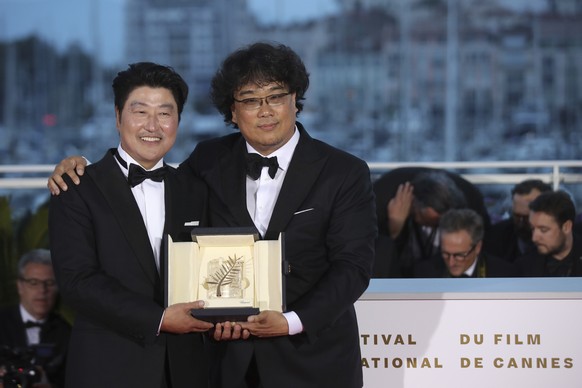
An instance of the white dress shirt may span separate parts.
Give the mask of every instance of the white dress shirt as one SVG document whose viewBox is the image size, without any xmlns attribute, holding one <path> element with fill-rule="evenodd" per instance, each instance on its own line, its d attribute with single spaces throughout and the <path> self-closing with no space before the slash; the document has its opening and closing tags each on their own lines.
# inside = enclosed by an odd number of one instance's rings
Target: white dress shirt
<svg viewBox="0 0 582 388">
<path fill-rule="evenodd" d="M 160 255 L 165 219 L 164 182 L 157 182 L 147 179 L 131 189 L 145 224 L 152 249 L 154 253 L 156 268 L 160 271 Z M 130 155 L 126 153 L 120 145 L 117 150 L 121 158 L 126 161 L 128 168 L 130 163 L 140 165 Z M 128 169 L 123 166 L 116 160 L 125 176 L 128 177 Z M 152 170 L 163 166 L 163 158 L 152 169 Z"/>
<path fill-rule="evenodd" d="M 269 157 L 277 156 L 279 167 L 274 179 L 268 175 L 268 167 L 263 167 L 259 179 L 254 180 L 247 176 L 246 180 L 247 208 L 252 218 L 255 225 L 263 237 L 268 227 L 273 210 L 281 188 L 292 157 L 300 137 L 298 129 L 295 127 L 295 131 L 291 139 L 283 146 L 268 156 Z M 288 323 L 290 335 L 301 333 L 303 329 L 302 323 L 296 313 L 292 311 L 283 314 Z M 261 154 L 247 143 L 247 152 Z"/>
<path fill-rule="evenodd" d="M 26 329 L 27 341 L 28 345 L 35 345 L 40 343 L 40 335 L 41 327 L 31 327 Z M 20 312 L 23 322 L 25 323 L 29 321 L 40 323 L 44 323 L 45 320 L 39 320 L 34 317 L 20 304 Z"/>
</svg>

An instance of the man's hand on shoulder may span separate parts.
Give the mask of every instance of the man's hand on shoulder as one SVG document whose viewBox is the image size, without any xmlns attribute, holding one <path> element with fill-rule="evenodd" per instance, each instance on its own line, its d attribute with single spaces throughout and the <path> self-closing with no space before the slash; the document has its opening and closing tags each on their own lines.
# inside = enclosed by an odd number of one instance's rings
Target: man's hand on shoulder
<svg viewBox="0 0 582 388">
<path fill-rule="evenodd" d="M 78 185 L 80 182 L 79 176 L 83 175 L 87 164 L 87 160 L 81 156 L 72 156 L 62 160 L 56 165 L 51 176 L 48 178 L 47 186 L 52 195 L 59 195 L 61 189 L 65 192 L 68 188 L 62 177 L 62 175 L 66 173 L 72 180 L 74 184 Z"/>
</svg>

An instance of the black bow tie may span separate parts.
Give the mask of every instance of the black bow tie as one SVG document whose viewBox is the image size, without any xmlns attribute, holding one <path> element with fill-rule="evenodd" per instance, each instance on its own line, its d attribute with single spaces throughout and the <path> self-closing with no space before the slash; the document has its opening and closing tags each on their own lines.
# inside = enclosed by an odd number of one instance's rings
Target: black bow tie
<svg viewBox="0 0 582 388">
<path fill-rule="evenodd" d="M 166 174 L 168 170 L 167 165 L 154 170 L 147 171 L 140 166 L 134 164 L 130 164 L 129 169 L 128 178 L 128 182 L 133 188 L 141 183 L 146 179 L 150 179 L 154 181 L 159 182 L 163 181 Z M 115 158 L 119 161 L 121 165 L 127 168 L 127 164 L 125 160 L 123 160 L 119 154 L 115 151 Z"/>
<path fill-rule="evenodd" d="M 274 179 L 274 178 L 279 167 L 277 157 L 273 157 L 267 158 L 255 153 L 250 153 L 246 155 L 247 169 L 247 173 L 251 179 L 256 180 L 260 177 L 261 173 L 263 167 L 268 167 L 268 172 L 270 177 Z"/>
<path fill-rule="evenodd" d="M 29 320 L 24 323 L 25 328 L 29 329 L 27 328 L 39 327 L 39 328 L 43 326 L 43 323 L 32 321 Z"/>
<path fill-rule="evenodd" d="M 128 177 L 128 181 L 131 186 L 134 187 L 140 184 L 146 179 L 150 179 L 157 182 L 162 182 L 167 172 L 167 167 L 165 166 L 159 168 L 151 171 L 147 171 L 140 166 L 134 164 L 130 164 Z"/>
</svg>

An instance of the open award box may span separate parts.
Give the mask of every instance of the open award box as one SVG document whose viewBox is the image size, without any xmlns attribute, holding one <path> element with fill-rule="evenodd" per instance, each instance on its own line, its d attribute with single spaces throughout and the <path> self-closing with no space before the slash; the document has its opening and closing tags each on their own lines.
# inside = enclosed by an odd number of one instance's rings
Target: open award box
<svg viewBox="0 0 582 388">
<path fill-rule="evenodd" d="M 194 309 L 190 312 L 195 318 L 212 322 L 241 321 L 264 310 L 285 311 L 285 303 L 283 265 L 284 259 L 283 234 L 276 240 L 260 240 L 255 228 L 195 228 L 192 232 L 192 241 L 184 242 L 175 242 L 167 235 L 166 286 L 166 305 L 199 300 L 204 300 L 206 306 L 202 309 Z"/>
</svg>

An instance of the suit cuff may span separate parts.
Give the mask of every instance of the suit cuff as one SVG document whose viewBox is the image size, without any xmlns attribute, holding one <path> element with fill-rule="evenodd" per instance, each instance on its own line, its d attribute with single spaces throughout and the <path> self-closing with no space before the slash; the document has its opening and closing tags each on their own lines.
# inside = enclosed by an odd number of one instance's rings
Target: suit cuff
<svg viewBox="0 0 582 388">
<path fill-rule="evenodd" d="M 157 336 L 159 336 L 160 335 L 162 323 L 165 315 L 166 310 L 164 308 L 164 310 L 161 317 L 158 327 L 158 329 L 156 335 Z"/>
<path fill-rule="evenodd" d="M 288 324 L 289 330 L 289 335 L 295 335 L 301 333 L 303 330 L 303 326 L 301 321 L 298 316 L 294 311 L 290 311 L 290 312 L 283 313 L 283 315 L 286 319 Z"/>
</svg>

